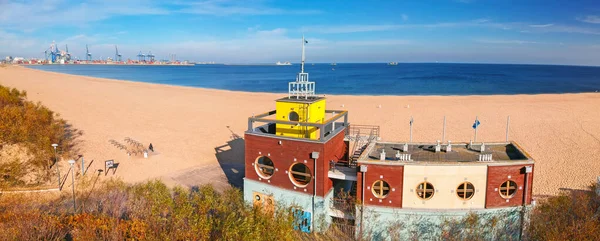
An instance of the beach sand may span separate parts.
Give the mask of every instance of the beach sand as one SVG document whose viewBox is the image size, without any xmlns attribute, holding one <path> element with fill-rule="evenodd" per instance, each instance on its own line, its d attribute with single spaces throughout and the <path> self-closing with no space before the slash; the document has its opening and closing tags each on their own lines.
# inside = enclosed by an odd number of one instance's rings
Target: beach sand
<svg viewBox="0 0 600 241">
<path fill-rule="evenodd" d="M 247 117 L 274 109 L 276 100 L 285 94 L 237 92 L 112 80 L 48 72 L 16 66 L 0 68 L 0 85 L 26 90 L 30 100 L 39 101 L 59 114 L 76 128 L 84 131 L 81 149 L 87 165 L 93 160 L 89 173 L 103 168 L 105 160 L 113 160 L 120 165 L 114 175 L 111 170 L 106 177 L 119 177 L 128 183 L 158 178 L 170 185 L 194 186 L 210 182 L 219 188 L 228 185 L 228 177 L 238 180 L 243 174 L 243 142 L 231 140 L 232 133 L 242 136 L 247 127 Z M 455 142 L 468 142 L 473 136 L 472 123 L 477 115 L 481 123 L 478 132 L 478 140 L 486 142 L 504 141 L 507 115 L 511 117 L 510 140 L 516 141 L 536 160 L 533 189 L 535 196 L 554 195 L 561 189 L 581 189 L 593 182 L 600 172 L 600 93 L 576 94 L 465 96 L 328 96 L 327 109 L 348 109 L 351 123 L 381 126 L 381 140 L 406 141 L 409 137 L 409 118 L 414 116 L 413 141 L 432 142 L 441 139 L 443 118 L 447 118 L 446 139 Z M 152 143 L 156 151 L 146 160 L 139 155 L 131 157 L 108 142 L 111 138 L 124 144 L 127 136 L 145 144 Z M 61 164 L 64 172 L 69 168 L 65 161 Z"/>
</svg>

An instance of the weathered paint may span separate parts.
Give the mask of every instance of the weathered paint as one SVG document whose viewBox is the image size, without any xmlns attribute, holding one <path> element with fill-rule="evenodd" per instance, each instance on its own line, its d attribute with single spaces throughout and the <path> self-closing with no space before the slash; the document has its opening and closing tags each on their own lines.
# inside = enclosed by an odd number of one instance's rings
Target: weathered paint
<svg viewBox="0 0 600 241">
<path fill-rule="evenodd" d="M 523 212 L 523 207 L 517 207 L 494 209 L 454 210 L 438 211 L 395 208 L 373 206 L 369 206 L 364 208 L 364 223 L 362 235 L 364 239 L 371 240 L 440 240 L 444 226 L 449 227 L 449 221 L 456 221 L 461 219 L 472 213 L 479 216 L 479 225 L 486 228 L 480 237 L 484 240 L 519 240 L 521 229 L 521 219 L 528 214 Z M 461 222 L 452 227 L 464 230 Z M 495 222 L 490 221 L 492 218 Z"/>
<path fill-rule="evenodd" d="M 282 208 L 295 207 L 296 209 L 311 213 L 315 218 L 314 225 L 317 230 L 324 230 L 331 222 L 331 218 L 328 214 L 331 212 L 330 208 L 333 191 L 328 192 L 324 197 L 315 196 L 315 209 L 313 214 L 312 205 L 312 200 L 313 196 L 308 194 L 288 190 L 245 178 L 244 181 L 244 199 L 246 202 L 253 203 L 255 194 L 259 193 L 264 195 L 271 196 L 278 208 Z"/>
</svg>

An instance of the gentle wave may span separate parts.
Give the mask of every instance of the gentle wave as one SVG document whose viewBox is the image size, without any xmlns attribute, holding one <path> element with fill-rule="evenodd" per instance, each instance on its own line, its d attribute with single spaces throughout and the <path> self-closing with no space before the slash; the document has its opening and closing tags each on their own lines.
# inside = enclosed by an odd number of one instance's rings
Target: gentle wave
<svg viewBox="0 0 600 241">
<path fill-rule="evenodd" d="M 531 65 L 479 64 L 399 64 L 395 67 L 384 64 L 347 64 L 339 63 L 333 68 L 328 64 L 307 65 L 305 70 L 309 73 L 311 81 L 317 82 L 317 93 L 322 94 L 390 95 L 474 95 L 567 93 L 596 92 L 600 89 L 600 67 Z M 294 81 L 300 66 L 296 64 L 292 66 L 278 66 L 208 65 L 186 66 L 130 66 L 108 65 L 56 65 L 30 66 L 30 68 L 70 74 L 153 83 L 240 91 L 286 93 L 289 81 Z"/>
</svg>

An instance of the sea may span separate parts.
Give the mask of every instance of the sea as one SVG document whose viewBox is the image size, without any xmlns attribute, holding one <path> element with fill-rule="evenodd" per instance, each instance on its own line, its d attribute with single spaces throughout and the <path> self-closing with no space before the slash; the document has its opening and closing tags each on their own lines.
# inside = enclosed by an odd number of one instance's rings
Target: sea
<svg viewBox="0 0 600 241">
<path fill-rule="evenodd" d="M 600 88 L 600 67 L 547 65 L 485 64 L 414 63 L 391 65 L 383 63 L 337 63 L 337 65 L 325 64 L 306 64 L 305 71 L 309 73 L 309 80 L 316 82 L 316 93 L 321 94 L 372 95 L 484 95 L 568 93 L 598 92 Z M 210 65 L 178 66 L 93 65 L 35 65 L 28 68 L 79 75 L 151 83 L 239 91 L 256 92 L 287 93 L 288 82 L 295 81 L 296 74 L 300 71 L 300 64 L 288 66 L 264 65 L 231 65 L 211 64 Z"/>
</svg>

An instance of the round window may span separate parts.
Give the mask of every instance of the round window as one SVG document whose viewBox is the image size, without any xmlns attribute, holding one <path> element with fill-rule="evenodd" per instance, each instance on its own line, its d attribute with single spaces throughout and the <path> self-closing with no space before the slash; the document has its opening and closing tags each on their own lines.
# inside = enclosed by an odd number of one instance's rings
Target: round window
<svg viewBox="0 0 600 241">
<path fill-rule="evenodd" d="M 501 184 L 500 189 L 499 187 L 499 192 L 502 198 L 512 198 L 515 194 L 517 190 L 517 184 L 513 181 L 508 180 Z"/>
<path fill-rule="evenodd" d="M 289 114 L 289 117 L 288 117 L 290 121 L 299 121 L 299 116 L 297 112 L 293 111 L 292 110 Z"/>
<path fill-rule="evenodd" d="M 462 182 L 457 188 L 456 192 L 458 197 L 463 200 L 468 200 L 472 198 L 474 194 L 474 187 L 472 183 L 468 182 Z"/>
<path fill-rule="evenodd" d="M 270 178 L 273 174 L 275 169 L 273 161 L 269 158 L 265 156 L 261 156 L 256 159 L 255 164 L 255 169 L 258 175 L 263 178 L 266 179 Z"/>
<path fill-rule="evenodd" d="M 385 198 L 389 194 L 390 188 L 389 184 L 386 182 L 382 180 L 378 180 L 374 182 L 371 188 L 372 191 L 376 198 Z"/>
<path fill-rule="evenodd" d="M 419 198 L 425 200 L 431 199 L 433 197 L 434 193 L 434 188 L 432 184 L 428 182 L 422 182 L 421 184 L 420 182 L 416 189 L 416 193 Z"/>
<path fill-rule="evenodd" d="M 306 187 L 310 181 L 311 179 L 310 169 L 304 164 L 302 163 L 295 163 L 290 167 L 289 174 L 290 179 L 292 183 L 299 187 Z"/>
</svg>

